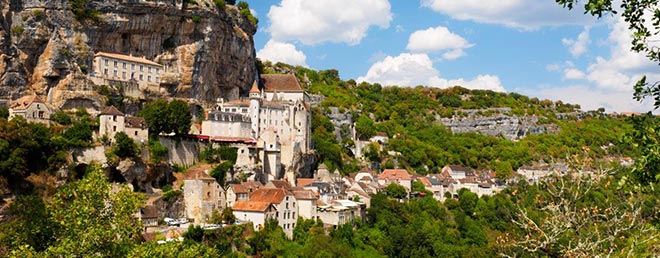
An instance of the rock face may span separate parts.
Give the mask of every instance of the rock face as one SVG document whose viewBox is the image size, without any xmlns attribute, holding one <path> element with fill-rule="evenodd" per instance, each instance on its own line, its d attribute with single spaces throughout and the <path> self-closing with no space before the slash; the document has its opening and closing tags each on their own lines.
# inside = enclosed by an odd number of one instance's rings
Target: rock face
<svg viewBox="0 0 660 258">
<path fill-rule="evenodd" d="M 180 1 L 116 0 L 83 0 L 86 10 L 96 12 L 91 18 L 76 18 L 70 7 L 70 0 L 0 0 L 0 97 L 6 100 L 25 93 L 34 93 L 46 97 L 47 101 L 58 107 L 82 105 L 86 107 L 97 108 L 105 105 L 103 96 L 99 96 L 93 83 L 85 78 L 91 70 L 94 53 L 99 51 L 143 56 L 160 63 L 166 68 L 161 87 L 171 97 L 195 99 L 203 103 L 213 103 L 217 98 L 234 99 L 249 90 L 256 73 L 253 35 L 256 31 L 256 25 L 240 15 L 236 8 L 228 5 L 225 10 L 218 9 L 208 0 L 199 0 L 197 5 L 182 7 Z"/>
<path fill-rule="evenodd" d="M 530 134 L 539 134 L 548 132 L 552 132 L 556 129 L 551 125 L 541 125 L 537 124 L 539 118 L 532 116 L 523 117 L 504 115 L 498 115 L 496 116 L 486 117 L 444 118 L 439 121 L 449 128 L 455 133 L 468 132 L 478 132 L 484 134 L 495 136 L 500 136 L 513 140 L 522 138 Z"/>
</svg>

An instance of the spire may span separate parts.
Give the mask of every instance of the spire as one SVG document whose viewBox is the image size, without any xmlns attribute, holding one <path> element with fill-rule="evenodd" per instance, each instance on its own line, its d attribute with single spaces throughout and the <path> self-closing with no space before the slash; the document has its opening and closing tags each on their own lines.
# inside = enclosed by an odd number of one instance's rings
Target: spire
<svg viewBox="0 0 660 258">
<path fill-rule="evenodd" d="M 254 93 L 259 94 L 260 92 L 260 90 L 258 88 L 257 81 L 255 80 L 249 93 Z"/>
</svg>

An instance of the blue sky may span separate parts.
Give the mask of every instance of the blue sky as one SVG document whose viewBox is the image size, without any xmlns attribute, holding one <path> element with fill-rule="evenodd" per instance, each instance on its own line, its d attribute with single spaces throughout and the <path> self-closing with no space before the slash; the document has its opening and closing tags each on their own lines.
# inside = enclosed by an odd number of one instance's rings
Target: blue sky
<svg viewBox="0 0 660 258">
<path fill-rule="evenodd" d="M 357 0 L 316 1 L 312 0 L 262 0 L 249 2 L 260 21 L 259 29 L 255 37 L 255 47 L 259 58 L 267 60 L 305 66 L 314 69 L 338 69 L 343 80 L 353 79 L 386 85 L 444 87 L 459 85 L 469 88 L 521 93 L 526 95 L 580 104 L 586 110 L 604 107 L 608 111 L 649 111 L 650 106 L 632 101 L 632 84 L 644 74 L 660 80 L 660 71 L 657 64 L 649 62 L 643 55 L 629 52 L 630 38 L 625 23 L 617 17 L 609 16 L 599 20 L 575 11 L 564 10 L 552 0 Z"/>
</svg>

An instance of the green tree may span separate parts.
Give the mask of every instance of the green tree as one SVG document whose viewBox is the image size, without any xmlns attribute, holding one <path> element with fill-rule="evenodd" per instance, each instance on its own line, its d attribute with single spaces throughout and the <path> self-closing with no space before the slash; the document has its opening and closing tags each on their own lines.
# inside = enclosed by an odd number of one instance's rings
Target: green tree
<svg viewBox="0 0 660 258">
<path fill-rule="evenodd" d="M 149 132 L 152 137 L 158 136 L 161 132 L 168 133 L 170 128 L 168 118 L 168 103 L 163 99 L 159 99 L 145 105 L 143 109 L 138 112 L 138 116 L 140 116 L 144 118 L 149 127 Z"/>
<path fill-rule="evenodd" d="M 59 189 L 48 206 L 50 217 L 56 224 L 59 229 L 55 235 L 55 242 L 47 250 L 48 256 L 71 257 L 85 257 L 94 256 L 123 257 L 139 242 L 139 238 L 142 231 L 142 222 L 134 215 L 143 202 L 143 197 L 124 186 L 113 191 L 102 170 L 97 167 L 93 167 L 82 180 L 66 184 Z"/>
<path fill-rule="evenodd" d="M 72 123 L 72 119 L 71 118 L 66 112 L 62 111 L 59 111 L 52 113 L 50 117 L 50 120 L 55 122 L 61 125 L 69 125 Z"/>
<path fill-rule="evenodd" d="M 233 168 L 233 164 L 229 161 L 226 161 L 214 167 L 210 173 L 210 176 L 216 179 L 216 180 L 220 185 L 223 189 L 226 185 L 226 176 L 229 171 Z"/>
<path fill-rule="evenodd" d="M 8 108 L 4 107 L 3 107 L 1 108 L 0 109 L 0 118 L 3 118 L 8 119 L 9 115 L 9 111 Z"/>
<path fill-rule="evenodd" d="M 123 132 L 119 132 L 115 134 L 115 145 L 113 149 L 114 154 L 121 158 L 130 158 L 137 157 L 139 153 L 138 145 L 127 135 Z"/>
<path fill-rule="evenodd" d="M 190 129 L 192 121 L 192 117 L 189 105 L 185 102 L 181 100 L 174 100 L 168 104 L 167 110 L 168 116 L 168 125 L 166 133 L 174 132 L 177 135 L 182 135 L 188 133 Z"/>
<path fill-rule="evenodd" d="M 377 131 L 376 127 L 374 123 L 368 116 L 362 115 L 357 119 L 355 123 L 355 127 L 356 133 L 358 138 L 362 140 L 366 140 L 375 135 Z"/>
<path fill-rule="evenodd" d="M 231 207 L 227 207 L 222 210 L 222 221 L 227 224 L 233 224 L 235 223 L 237 218 L 235 216 Z"/>
<path fill-rule="evenodd" d="M 389 185 L 385 187 L 385 191 L 389 197 L 400 199 L 406 198 L 407 194 L 405 187 L 395 183 L 390 183 Z"/>
</svg>

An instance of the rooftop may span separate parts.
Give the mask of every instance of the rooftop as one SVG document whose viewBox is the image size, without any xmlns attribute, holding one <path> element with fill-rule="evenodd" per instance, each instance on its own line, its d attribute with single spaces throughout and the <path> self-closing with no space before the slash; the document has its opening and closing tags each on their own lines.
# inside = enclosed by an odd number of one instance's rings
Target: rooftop
<svg viewBox="0 0 660 258">
<path fill-rule="evenodd" d="M 99 52 L 95 53 L 95 57 L 99 56 L 104 57 L 112 58 L 136 63 L 140 63 L 150 65 L 162 67 L 162 65 L 142 57 L 136 57 L 131 55 L 127 55 L 115 53 Z"/>
<path fill-rule="evenodd" d="M 24 96 L 14 101 L 10 106 L 11 109 L 18 110 L 26 109 L 33 103 L 45 103 L 36 95 L 27 95 L 29 96 Z"/>
<path fill-rule="evenodd" d="M 276 188 L 261 188 L 253 193 L 249 200 L 251 201 L 262 202 L 272 203 L 279 204 L 284 200 L 285 196 L 289 195 L 289 191 L 284 189 Z"/>
<path fill-rule="evenodd" d="M 119 116 L 123 116 L 124 114 L 115 107 L 113 106 L 110 106 L 106 107 L 101 111 L 100 115 L 108 115 Z"/>
<path fill-rule="evenodd" d="M 262 212 L 266 211 L 271 204 L 270 202 L 252 201 L 253 200 L 248 201 L 240 200 L 242 201 L 238 201 L 232 206 L 232 210 L 237 211 L 255 211 Z"/>
<path fill-rule="evenodd" d="M 269 92 L 304 92 L 303 88 L 300 85 L 295 75 L 291 74 L 262 74 L 261 77 L 262 84 L 264 85 L 264 91 Z"/>
<path fill-rule="evenodd" d="M 380 179 L 387 179 L 394 180 L 392 179 L 406 180 L 410 180 L 413 178 L 412 177 L 406 170 L 402 169 L 386 169 L 377 177 Z"/>
<path fill-rule="evenodd" d="M 184 180 L 198 180 L 196 179 L 205 180 L 216 180 L 212 177 L 208 175 L 213 168 L 213 166 L 209 164 L 198 164 L 194 166 L 187 169 L 184 176 Z"/>
<path fill-rule="evenodd" d="M 125 119 L 126 127 L 131 128 L 141 128 L 143 129 L 148 127 L 144 118 L 140 117 L 127 116 Z"/>
</svg>

